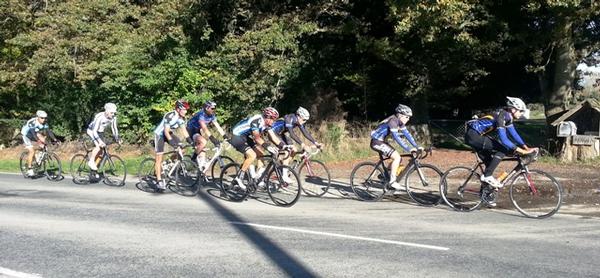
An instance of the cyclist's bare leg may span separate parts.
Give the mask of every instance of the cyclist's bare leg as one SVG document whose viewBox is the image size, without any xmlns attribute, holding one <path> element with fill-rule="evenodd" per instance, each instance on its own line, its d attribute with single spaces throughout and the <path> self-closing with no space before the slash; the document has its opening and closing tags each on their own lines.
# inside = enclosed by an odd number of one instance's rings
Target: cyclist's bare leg
<svg viewBox="0 0 600 278">
<path fill-rule="evenodd" d="M 161 181 L 162 177 L 161 178 L 162 166 L 163 154 L 162 152 L 160 153 L 156 153 L 155 158 L 155 175 L 158 183 Z"/>
<path fill-rule="evenodd" d="M 390 183 L 391 183 L 395 182 L 396 178 L 396 171 L 398 168 L 401 162 L 401 158 L 400 154 L 396 151 L 394 151 L 390 156 L 390 157 L 392 160 L 391 166 L 390 169 Z"/>
<path fill-rule="evenodd" d="M 32 163 L 35 151 L 34 150 L 34 146 L 32 145 L 30 146 L 26 146 L 26 150 L 28 151 L 27 162 L 28 169 L 30 169 L 32 167 Z"/>
<path fill-rule="evenodd" d="M 198 134 L 194 135 L 195 148 L 195 152 L 198 156 L 198 161 L 205 162 L 206 162 L 206 153 L 204 149 L 207 143 L 207 139 L 200 135 L 201 134 Z"/>
<path fill-rule="evenodd" d="M 96 171 L 97 170 L 97 166 L 95 161 L 96 157 L 100 151 L 100 147 L 97 143 L 92 151 L 91 151 L 89 159 L 89 164 L 91 167 L 92 163 L 95 167 L 90 170 L 92 170 Z"/>
</svg>

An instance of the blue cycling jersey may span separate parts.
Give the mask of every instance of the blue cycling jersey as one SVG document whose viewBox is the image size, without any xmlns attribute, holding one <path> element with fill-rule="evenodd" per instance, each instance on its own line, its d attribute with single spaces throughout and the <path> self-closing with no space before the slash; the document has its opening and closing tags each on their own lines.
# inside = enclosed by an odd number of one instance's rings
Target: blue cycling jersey
<svg viewBox="0 0 600 278">
<path fill-rule="evenodd" d="M 410 144 L 416 148 L 418 146 L 416 142 L 405 126 L 396 115 L 392 115 L 380 123 L 376 129 L 371 132 L 372 139 L 381 141 L 385 141 L 387 137 L 391 134 L 394 139 L 404 150 L 409 151 L 410 147 L 405 143 L 401 139 L 399 131 L 403 133 L 402 134 Z"/>
<path fill-rule="evenodd" d="M 302 144 L 301 140 L 294 131 L 294 129 L 299 128 L 302 133 L 308 140 L 314 144 L 316 144 L 316 141 L 307 130 L 305 126 L 299 122 L 297 115 L 292 113 L 284 116 L 284 118 L 275 121 L 271 128 L 276 134 L 281 135 L 288 133 L 293 140 L 298 144 Z"/>
<path fill-rule="evenodd" d="M 154 133 L 158 136 L 164 136 L 164 134 L 165 126 L 169 126 L 171 130 L 173 130 L 185 125 L 185 120 L 181 118 L 177 112 L 176 111 L 173 111 L 166 113 L 161 121 L 157 126 L 154 131 Z"/>
<path fill-rule="evenodd" d="M 217 118 L 215 114 L 211 115 L 206 114 L 205 110 L 204 109 L 194 114 L 194 116 L 187 122 L 187 127 L 192 133 L 196 133 L 200 131 L 201 127 L 200 122 L 204 122 L 207 126 L 217 120 Z"/>
<path fill-rule="evenodd" d="M 45 130 L 49 130 L 49 125 L 46 123 L 42 124 L 38 122 L 36 117 L 34 117 L 26 122 L 26 124 L 22 127 L 21 132 L 22 136 L 27 136 L 28 138 L 33 140 L 37 140 L 36 134 L 40 132 Z"/>
<path fill-rule="evenodd" d="M 263 118 L 262 115 L 259 114 L 246 118 L 235 125 L 232 132 L 236 136 L 249 136 L 253 131 L 257 131 L 262 134 L 267 128 L 267 127 Z"/>
<path fill-rule="evenodd" d="M 501 109 L 495 111 L 492 113 L 481 118 L 467 122 L 467 126 L 477 132 L 481 135 L 485 135 L 493 131 L 497 131 L 501 142 L 504 146 L 512 150 L 516 149 L 516 145 L 508 138 L 506 131 L 508 131 L 510 135 L 520 147 L 526 144 L 517 132 L 513 124 L 513 118 L 511 113 L 505 110 Z"/>
</svg>

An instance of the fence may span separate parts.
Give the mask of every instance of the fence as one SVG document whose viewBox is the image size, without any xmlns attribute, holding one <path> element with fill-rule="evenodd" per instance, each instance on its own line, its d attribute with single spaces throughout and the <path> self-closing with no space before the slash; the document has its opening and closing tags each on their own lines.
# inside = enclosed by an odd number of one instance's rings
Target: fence
<svg viewBox="0 0 600 278">
<path fill-rule="evenodd" d="M 471 149 L 464 144 L 464 135 L 466 131 L 465 120 L 434 119 L 436 120 L 430 120 L 429 123 L 433 144 L 437 147 L 456 149 Z M 546 121 L 544 120 L 525 120 L 515 122 L 515 126 L 518 132 L 526 143 L 531 146 L 538 146 L 547 149 L 552 149 L 551 147 L 552 143 L 546 139 L 547 130 Z"/>
</svg>

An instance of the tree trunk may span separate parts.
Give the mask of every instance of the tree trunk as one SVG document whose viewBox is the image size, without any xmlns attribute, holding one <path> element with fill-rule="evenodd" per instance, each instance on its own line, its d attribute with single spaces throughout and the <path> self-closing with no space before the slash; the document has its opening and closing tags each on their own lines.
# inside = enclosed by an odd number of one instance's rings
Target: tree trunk
<svg viewBox="0 0 600 278">
<path fill-rule="evenodd" d="M 576 54 L 573 39 L 572 20 L 569 18 L 565 18 L 557 31 L 556 42 L 556 49 L 553 66 L 553 71 L 545 73 L 546 78 L 550 78 L 546 84 L 548 85 L 544 93 L 546 102 L 545 105 L 545 112 L 548 123 L 554 120 L 558 114 L 567 109 L 569 99 L 575 77 L 577 63 L 576 58 Z"/>
</svg>

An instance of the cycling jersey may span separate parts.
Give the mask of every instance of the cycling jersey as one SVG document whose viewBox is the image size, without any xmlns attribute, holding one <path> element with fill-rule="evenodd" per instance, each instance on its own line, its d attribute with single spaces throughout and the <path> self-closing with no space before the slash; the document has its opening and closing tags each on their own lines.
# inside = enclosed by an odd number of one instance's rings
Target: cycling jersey
<svg viewBox="0 0 600 278">
<path fill-rule="evenodd" d="M 387 137 L 391 134 L 395 141 L 406 151 L 410 151 L 410 147 L 402 140 L 399 131 L 401 131 L 403 135 L 410 144 L 416 148 L 418 147 L 416 142 L 405 126 L 396 115 L 392 115 L 380 123 L 376 129 L 371 132 L 371 138 L 375 140 L 381 141 L 385 141 Z"/>
<path fill-rule="evenodd" d="M 154 131 L 155 135 L 163 137 L 164 135 L 165 126 L 169 126 L 171 130 L 173 130 L 185 125 L 185 120 L 179 116 L 179 115 L 176 111 L 172 111 L 165 114 L 162 120 L 157 126 Z"/>
<path fill-rule="evenodd" d="M 506 131 L 508 130 L 512 138 L 520 147 L 526 144 L 525 143 L 517 132 L 513 124 L 512 114 L 504 109 L 500 109 L 495 111 L 492 113 L 481 118 L 467 122 L 467 126 L 481 135 L 485 135 L 493 131 L 498 131 L 498 136 L 502 144 L 509 149 L 512 150 L 516 149 L 516 145 L 508 138 Z"/>
<path fill-rule="evenodd" d="M 253 131 L 257 131 L 261 133 L 268 129 L 263 118 L 262 115 L 258 114 L 247 118 L 241 121 L 235 125 L 233 129 L 232 134 L 236 136 L 250 136 Z"/>
<path fill-rule="evenodd" d="M 96 114 L 92 122 L 88 126 L 88 133 L 92 138 L 94 140 L 101 140 L 99 133 L 103 133 L 108 125 L 110 125 L 114 138 L 118 141 L 119 136 L 117 126 L 117 117 L 115 116 L 111 119 L 107 118 L 105 112 L 101 112 Z"/>
<path fill-rule="evenodd" d="M 206 114 L 205 110 L 204 109 L 194 114 L 194 116 L 188 121 L 187 126 L 188 130 L 190 131 L 190 135 L 193 135 L 193 133 L 199 133 L 201 129 L 201 127 L 200 122 L 204 122 L 207 126 L 217 120 L 216 116 L 215 114 L 211 115 Z"/>
<path fill-rule="evenodd" d="M 38 140 L 37 136 L 37 132 L 38 133 L 45 130 L 49 130 L 49 125 L 46 123 L 42 124 L 38 122 L 36 117 L 34 117 L 26 122 L 26 124 L 22 127 L 21 132 L 22 135 L 27 137 L 32 140 L 36 141 Z"/>
<path fill-rule="evenodd" d="M 284 116 L 284 118 L 279 120 L 275 121 L 271 128 L 276 134 L 285 137 L 285 133 L 289 134 L 294 141 L 299 144 L 303 144 L 301 140 L 294 131 L 295 128 L 299 128 L 302 133 L 308 140 L 314 144 L 316 144 L 316 141 L 310 134 L 306 129 L 304 125 L 299 123 L 298 118 L 296 114 L 289 114 Z M 287 144 L 292 143 L 290 142 L 286 142 Z"/>
</svg>

